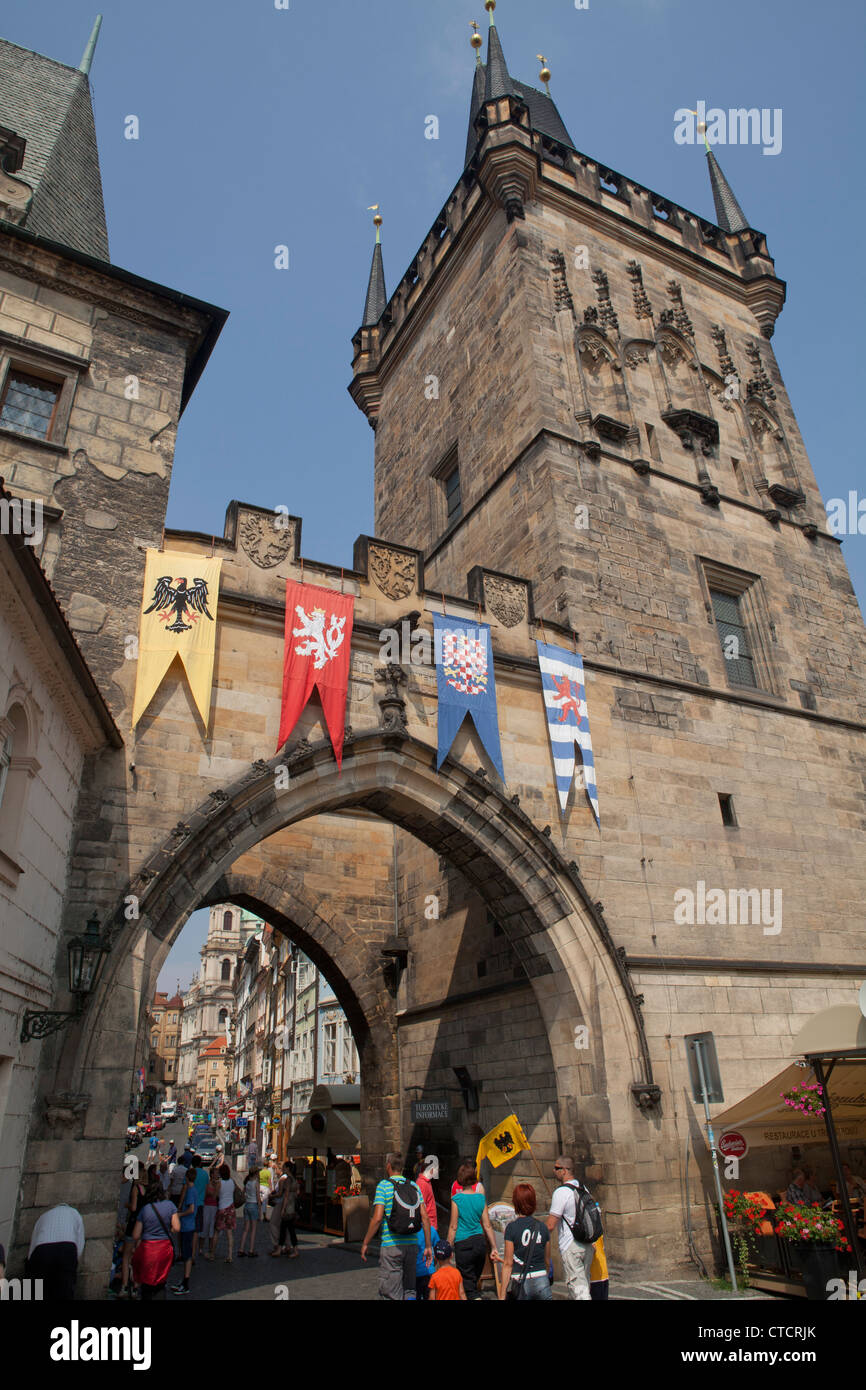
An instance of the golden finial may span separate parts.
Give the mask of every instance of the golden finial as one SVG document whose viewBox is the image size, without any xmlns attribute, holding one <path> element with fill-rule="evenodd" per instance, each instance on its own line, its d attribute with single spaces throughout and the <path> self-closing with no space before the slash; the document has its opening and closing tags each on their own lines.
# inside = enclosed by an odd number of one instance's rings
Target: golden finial
<svg viewBox="0 0 866 1390">
<path fill-rule="evenodd" d="M 707 125 L 706 121 L 698 121 L 696 127 L 698 134 L 702 136 L 706 151 L 709 155 L 711 151 L 706 135 Z M 690 110 L 691 114 L 699 115 L 698 114 L 697 110 Z"/>
<path fill-rule="evenodd" d="M 370 205 L 367 210 L 372 210 L 375 214 L 373 221 L 374 225 L 376 228 L 376 242 L 380 243 L 380 230 L 383 220 L 383 219 L 379 212 L 379 204 L 374 205 Z"/>
<path fill-rule="evenodd" d="M 480 54 L 480 50 L 483 44 L 483 40 L 477 22 L 472 21 L 471 26 L 474 31 L 470 40 L 471 45 L 476 52 L 476 63 L 480 65 L 481 61 Z"/>
<path fill-rule="evenodd" d="M 546 92 L 549 96 L 549 82 L 551 75 L 550 71 L 547 65 L 546 60 L 542 54 L 537 54 L 537 57 L 542 64 L 542 68 L 539 74 L 539 78 L 544 84 Z"/>
<path fill-rule="evenodd" d="M 496 6 L 496 0 L 485 0 L 485 8 L 489 15 L 491 27 L 495 24 L 494 13 Z"/>
</svg>

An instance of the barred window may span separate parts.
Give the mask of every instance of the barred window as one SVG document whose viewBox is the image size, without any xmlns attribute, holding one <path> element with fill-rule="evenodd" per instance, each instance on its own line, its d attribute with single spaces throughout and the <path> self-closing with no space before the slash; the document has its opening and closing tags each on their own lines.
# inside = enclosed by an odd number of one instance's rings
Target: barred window
<svg viewBox="0 0 866 1390">
<path fill-rule="evenodd" d="M 710 593 L 717 630 L 727 664 L 729 678 L 733 683 L 757 688 L 757 684 L 748 633 L 741 610 L 740 596 L 711 589 Z"/>
<path fill-rule="evenodd" d="M 57 405 L 61 390 L 60 384 L 17 371 L 10 371 L 5 387 L 0 415 L 0 424 L 21 434 L 44 440 L 50 439 Z"/>
</svg>

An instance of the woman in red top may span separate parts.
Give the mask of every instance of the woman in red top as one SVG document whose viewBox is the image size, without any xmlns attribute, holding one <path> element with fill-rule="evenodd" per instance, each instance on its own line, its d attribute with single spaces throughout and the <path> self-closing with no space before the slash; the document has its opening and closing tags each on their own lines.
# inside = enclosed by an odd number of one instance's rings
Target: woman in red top
<svg viewBox="0 0 866 1390">
<path fill-rule="evenodd" d="M 417 1184 L 423 1194 L 431 1228 L 437 1227 L 437 1211 L 435 1197 L 431 1183 L 439 1179 L 439 1164 L 438 1157 L 429 1153 L 423 1160 L 421 1169 L 416 1179 Z"/>
</svg>

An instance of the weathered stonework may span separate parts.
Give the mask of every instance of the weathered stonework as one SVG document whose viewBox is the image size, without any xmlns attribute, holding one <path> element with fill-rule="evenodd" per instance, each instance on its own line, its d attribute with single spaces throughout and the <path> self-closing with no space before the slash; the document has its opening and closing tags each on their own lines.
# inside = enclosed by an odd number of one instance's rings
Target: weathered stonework
<svg viewBox="0 0 866 1390">
<path fill-rule="evenodd" d="M 686 1257 L 680 1166 L 685 1142 L 705 1168 L 679 1037 L 707 1025 L 717 1034 L 729 1101 L 780 1071 L 801 1018 L 827 1003 L 852 1001 L 866 958 L 866 857 L 863 853 L 864 641 L 853 595 L 771 351 L 748 346 L 770 333 L 784 295 L 760 233 L 727 235 L 576 154 L 543 145 L 522 101 L 503 96 L 485 108 L 481 146 L 383 315 L 357 333 L 353 394 L 376 428 L 376 538 L 360 538 L 352 571 L 301 557 L 301 520 L 232 502 L 222 537 L 162 531 L 175 430 L 193 367 L 220 314 L 1 233 L 3 332 L 67 353 L 77 373 L 66 444 L 55 452 L 0 437 L 0 458 L 12 487 L 55 508 L 45 552 L 61 599 L 79 598 L 82 640 L 127 743 L 89 758 L 84 770 L 55 971 L 60 978 L 66 938 L 95 908 L 113 950 L 83 1019 L 41 1045 L 40 1104 L 27 1148 L 11 1264 L 21 1260 L 37 1215 L 62 1195 L 86 1216 L 85 1292 L 101 1293 L 109 1264 L 130 1071 L 156 977 L 191 910 L 226 899 L 252 908 L 298 942 L 331 981 L 359 1042 L 365 1184 L 372 1185 L 386 1150 L 431 1138 L 450 1161 L 515 1104 L 542 1164 L 566 1149 L 598 1186 L 612 1258 L 658 1272 Z M 129 727 L 135 671 L 123 641 L 137 626 L 145 548 L 161 546 L 223 557 L 211 722 L 204 740 L 181 672 L 170 671 L 133 736 Z M 403 624 L 430 633 L 447 595 L 449 613 L 491 623 L 505 785 L 496 780 L 468 721 L 437 771 L 435 672 L 382 657 L 378 633 Z M 345 755 L 338 774 L 318 704 L 307 706 L 286 748 L 277 750 L 287 578 L 301 579 L 355 596 Z M 563 818 L 556 797 L 534 641 L 539 635 L 584 653 L 602 827 L 579 792 Z M 698 881 L 784 887 L 784 929 L 677 923 L 674 895 Z M 748 576 L 759 689 L 731 685 L 712 614 L 709 582 L 724 572 Z M 409 1100 L 431 1089 L 448 1093 L 455 1117 L 447 1133 L 411 1134 Z M 441 531 L 430 496 L 457 440 L 462 515 Z M 758 387 L 746 401 L 724 399 L 720 332 L 731 362 L 750 361 Z M 705 1252 L 713 1240 L 706 1205 L 693 1188 L 690 1225 Z M 432 371 L 449 409 L 429 404 L 416 387 Z M 566 267 L 561 247 L 587 245 L 587 269 Z M 722 824 L 719 795 L 734 797 L 738 825 Z M 491 389 L 465 391 L 467 363 Z"/>
</svg>

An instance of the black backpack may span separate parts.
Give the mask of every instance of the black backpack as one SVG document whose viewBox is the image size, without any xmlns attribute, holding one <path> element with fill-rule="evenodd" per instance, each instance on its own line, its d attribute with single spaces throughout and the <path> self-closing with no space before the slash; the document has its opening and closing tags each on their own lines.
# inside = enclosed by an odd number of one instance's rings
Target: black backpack
<svg viewBox="0 0 866 1390">
<path fill-rule="evenodd" d="M 389 1179 L 393 1188 L 393 1199 L 391 1211 L 387 1218 L 388 1228 L 394 1236 L 416 1235 L 422 1227 L 421 1207 L 424 1199 L 415 1183 L 404 1178 L 400 1180 Z"/>
<path fill-rule="evenodd" d="M 588 1190 L 576 1179 L 565 1184 L 571 1189 L 574 1197 L 576 1212 L 573 1224 L 563 1215 L 562 1219 L 566 1222 L 575 1240 L 583 1244 L 593 1244 L 603 1235 L 603 1229 L 600 1208 Z"/>
</svg>

